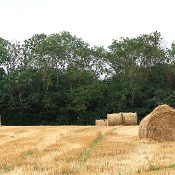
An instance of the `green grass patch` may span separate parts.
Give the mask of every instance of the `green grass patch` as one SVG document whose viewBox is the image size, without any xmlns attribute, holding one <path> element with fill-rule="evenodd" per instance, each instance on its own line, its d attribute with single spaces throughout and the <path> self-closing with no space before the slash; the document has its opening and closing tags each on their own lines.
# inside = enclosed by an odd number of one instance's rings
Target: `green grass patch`
<svg viewBox="0 0 175 175">
<path fill-rule="evenodd" d="M 99 136 L 97 138 L 96 137 L 94 141 L 93 139 L 93 141 L 83 153 L 81 154 L 80 165 L 79 169 L 81 169 L 86 162 L 91 153 L 91 151 L 92 153 L 98 143 L 102 140 L 104 136 L 102 135 L 101 135 Z"/>
<path fill-rule="evenodd" d="M 26 158 L 31 156 L 35 153 L 34 152 L 33 150 L 29 150 L 27 151 L 22 153 L 21 156 L 23 159 L 27 159 Z"/>
<path fill-rule="evenodd" d="M 13 164 L 9 163 L 4 163 L 6 164 L 1 164 L 0 167 L 0 169 L 4 171 L 5 172 L 9 172 L 15 169 L 14 168 L 15 166 Z"/>
</svg>

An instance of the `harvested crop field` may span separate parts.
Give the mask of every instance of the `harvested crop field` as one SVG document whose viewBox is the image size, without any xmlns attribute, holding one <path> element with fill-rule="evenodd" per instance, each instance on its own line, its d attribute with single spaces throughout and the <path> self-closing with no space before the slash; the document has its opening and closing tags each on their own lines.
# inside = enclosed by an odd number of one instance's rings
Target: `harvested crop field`
<svg viewBox="0 0 175 175">
<path fill-rule="evenodd" d="M 143 140 L 139 140 L 138 135 L 138 126 L 112 126 L 108 127 L 104 126 L 46 126 L 16 127 L 2 126 L 0 129 L 0 174 L 21 175 L 79 175 L 131 175 L 175 175 L 175 142 L 158 142 Z"/>
</svg>

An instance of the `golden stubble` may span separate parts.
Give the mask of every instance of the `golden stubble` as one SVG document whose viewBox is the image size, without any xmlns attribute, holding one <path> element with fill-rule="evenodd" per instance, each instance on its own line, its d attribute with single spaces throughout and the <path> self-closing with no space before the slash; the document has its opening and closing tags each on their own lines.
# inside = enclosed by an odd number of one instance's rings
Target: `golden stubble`
<svg viewBox="0 0 175 175">
<path fill-rule="evenodd" d="M 156 142 L 145 140 L 138 140 L 138 126 L 120 126 L 116 127 L 94 126 L 51 126 L 17 127 L 6 127 L 4 126 L 0 128 L 0 174 L 17 175 L 41 175 L 66 175 L 70 174 L 75 175 L 77 174 L 82 175 L 110 175 L 114 174 L 121 175 L 167 175 L 175 174 L 175 142 Z"/>
</svg>

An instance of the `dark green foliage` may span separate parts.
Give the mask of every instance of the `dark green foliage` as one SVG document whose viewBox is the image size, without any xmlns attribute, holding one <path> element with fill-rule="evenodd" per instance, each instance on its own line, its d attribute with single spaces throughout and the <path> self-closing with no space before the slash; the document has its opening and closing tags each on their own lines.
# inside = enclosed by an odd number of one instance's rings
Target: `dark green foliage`
<svg viewBox="0 0 175 175">
<path fill-rule="evenodd" d="M 156 106 L 165 103 L 174 106 L 175 102 L 175 61 L 174 63 L 175 47 L 173 43 L 171 49 L 167 49 L 162 46 L 162 39 L 160 33 L 156 32 L 146 35 L 141 35 L 135 38 L 122 38 L 118 41 L 114 40 L 107 50 L 102 47 L 91 47 L 81 39 L 66 32 L 46 36 L 45 34 L 35 35 L 26 41 L 22 45 L 18 43 L 11 43 L 8 41 L 0 38 L 0 111 L 2 114 L 2 122 L 6 125 L 59 125 L 57 124 L 68 125 L 72 124 L 81 125 L 85 125 L 94 124 L 95 119 L 105 118 L 107 113 L 126 111 L 130 111 L 137 112 L 140 120 Z"/>
</svg>

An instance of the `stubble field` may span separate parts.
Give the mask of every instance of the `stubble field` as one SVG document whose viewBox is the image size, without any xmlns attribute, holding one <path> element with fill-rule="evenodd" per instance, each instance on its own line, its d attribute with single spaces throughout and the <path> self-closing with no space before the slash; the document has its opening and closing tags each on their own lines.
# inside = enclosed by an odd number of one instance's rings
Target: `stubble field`
<svg viewBox="0 0 175 175">
<path fill-rule="evenodd" d="M 0 174 L 17 175 L 175 175 L 175 143 L 171 142 L 158 142 L 142 140 L 138 140 L 138 126 L 118 126 L 112 127 L 98 126 L 40 126 L 16 127 L 2 126 L 0 129 Z"/>
</svg>

